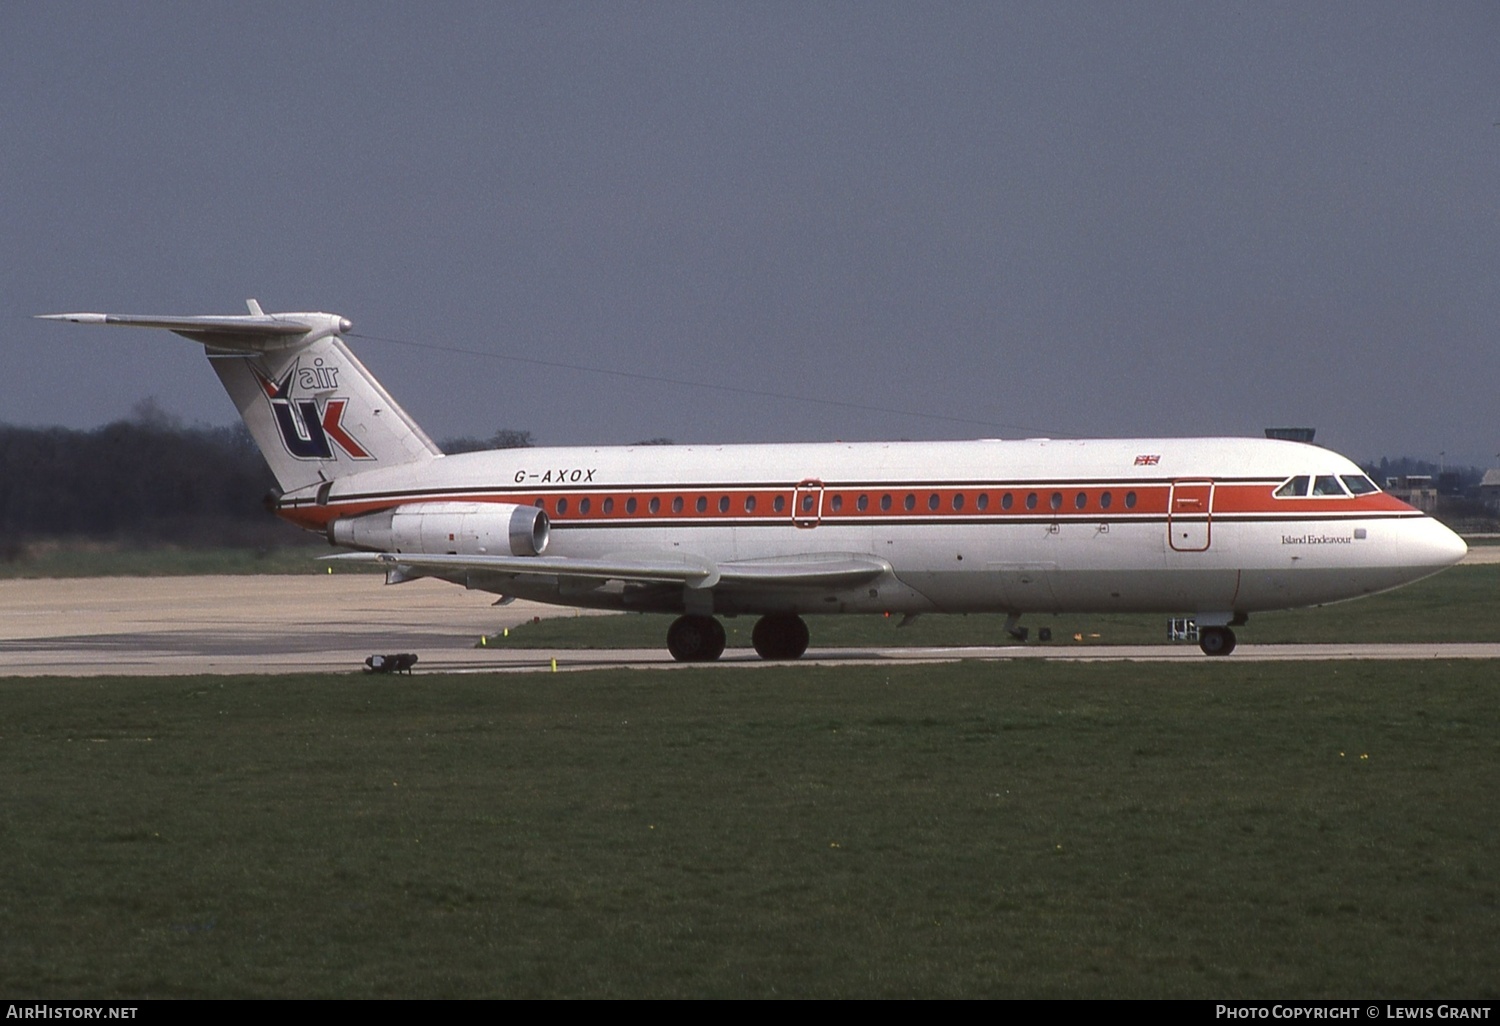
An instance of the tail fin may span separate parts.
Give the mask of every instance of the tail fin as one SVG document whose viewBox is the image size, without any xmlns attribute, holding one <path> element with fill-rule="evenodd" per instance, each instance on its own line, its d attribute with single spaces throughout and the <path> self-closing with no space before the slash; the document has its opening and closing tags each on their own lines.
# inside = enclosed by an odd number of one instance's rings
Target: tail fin
<svg viewBox="0 0 1500 1026">
<path fill-rule="evenodd" d="M 41 315 L 45 318 L 78 323 L 163 328 L 204 345 L 210 361 L 271 468 L 284 494 L 372 468 L 426 462 L 443 454 L 350 351 L 339 336 L 353 327 L 347 319 L 327 313 L 264 314 L 255 300 L 249 300 L 249 316 L 162 317 L 84 313 Z"/>
</svg>

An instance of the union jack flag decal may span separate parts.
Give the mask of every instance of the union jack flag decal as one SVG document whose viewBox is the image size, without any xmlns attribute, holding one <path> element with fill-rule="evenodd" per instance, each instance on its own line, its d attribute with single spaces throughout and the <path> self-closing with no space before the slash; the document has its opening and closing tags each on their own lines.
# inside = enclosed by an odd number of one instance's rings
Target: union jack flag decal
<svg viewBox="0 0 1500 1026">
<path fill-rule="evenodd" d="M 1134 465 L 1139 466 L 1154 466 L 1159 464 L 1160 458 L 1160 454 L 1150 454 L 1148 455 L 1139 455 L 1135 457 Z"/>
</svg>

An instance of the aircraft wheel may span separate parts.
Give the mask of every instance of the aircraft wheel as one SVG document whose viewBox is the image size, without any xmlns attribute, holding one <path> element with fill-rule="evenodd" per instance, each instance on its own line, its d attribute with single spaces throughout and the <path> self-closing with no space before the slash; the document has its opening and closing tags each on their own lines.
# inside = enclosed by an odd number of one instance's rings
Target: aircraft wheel
<svg viewBox="0 0 1500 1026">
<path fill-rule="evenodd" d="M 710 662 L 718 659 L 723 653 L 726 643 L 726 635 L 722 624 L 711 616 L 685 615 L 674 621 L 668 630 L 667 639 L 668 649 L 675 660 L 682 662 Z"/>
<path fill-rule="evenodd" d="M 1200 647 L 1204 654 L 1212 656 L 1224 656 L 1232 653 L 1236 645 L 1236 639 L 1233 631 L 1226 627 L 1204 627 L 1199 630 Z"/>
<path fill-rule="evenodd" d="M 795 660 L 804 654 L 809 644 L 810 634 L 807 625 L 799 616 L 782 614 L 762 616 L 757 622 L 752 633 L 752 643 L 758 655 L 765 660 Z"/>
</svg>

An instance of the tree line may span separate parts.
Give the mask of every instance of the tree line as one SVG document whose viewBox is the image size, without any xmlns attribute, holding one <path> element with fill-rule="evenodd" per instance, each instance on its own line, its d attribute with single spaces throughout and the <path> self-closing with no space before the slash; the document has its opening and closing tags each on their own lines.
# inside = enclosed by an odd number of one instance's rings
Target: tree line
<svg viewBox="0 0 1500 1026">
<path fill-rule="evenodd" d="M 249 435 L 242 427 L 185 427 L 143 419 L 114 422 L 90 431 L 0 426 L 0 531 L 10 545 L 40 538 L 87 537 L 99 540 L 177 542 L 192 544 L 262 544 L 275 534 L 266 531 L 268 518 L 261 500 L 275 482 Z"/>
<path fill-rule="evenodd" d="M 89 430 L 0 425 L 0 548 L 13 554 L 32 540 L 82 538 L 98 541 L 198 546 L 265 547 L 317 540 L 268 514 L 266 502 L 276 482 L 247 429 L 241 424 L 222 427 L 184 425 L 148 400 L 137 405 L 130 418 Z M 531 432 L 504 429 L 487 439 L 457 438 L 439 442 L 445 452 L 532 446 Z"/>
</svg>

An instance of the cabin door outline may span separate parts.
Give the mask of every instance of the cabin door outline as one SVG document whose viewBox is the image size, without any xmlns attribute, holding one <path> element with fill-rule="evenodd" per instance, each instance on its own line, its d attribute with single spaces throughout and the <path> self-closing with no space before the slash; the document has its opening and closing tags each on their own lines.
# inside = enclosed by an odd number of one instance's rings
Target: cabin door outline
<svg viewBox="0 0 1500 1026">
<path fill-rule="evenodd" d="M 797 484 L 794 491 L 791 514 L 793 522 L 798 529 L 813 529 L 820 523 L 823 509 L 824 482 L 815 478 L 807 478 Z"/>
<path fill-rule="evenodd" d="M 1211 479 L 1181 479 L 1172 481 L 1168 504 L 1167 529 L 1169 548 L 1179 552 L 1201 552 L 1209 549 L 1212 539 L 1212 516 L 1215 482 Z"/>
</svg>

